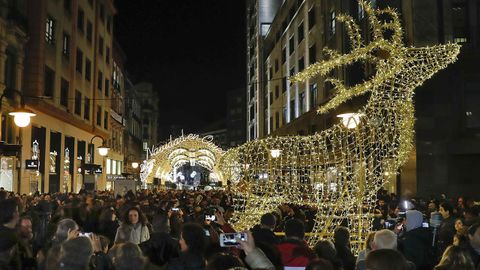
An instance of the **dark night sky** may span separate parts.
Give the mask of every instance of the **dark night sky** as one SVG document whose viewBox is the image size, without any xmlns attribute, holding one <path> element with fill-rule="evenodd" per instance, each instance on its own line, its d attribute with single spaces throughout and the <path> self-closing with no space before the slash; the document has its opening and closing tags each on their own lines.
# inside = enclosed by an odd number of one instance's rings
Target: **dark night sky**
<svg viewBox="0 0 480 270">
<path fill-rule="evenodd" d="M 118 12 L 115 25 L 116 37 L 127 56 L 127 69 L 135 81 L 147 80 L 153 82 L 155 88 L 160 94 L 160 122 L 166 126 L 173 124 L 200 128 L 216 120 L 224 118 L 226 114 L 226 91 L 245 87 L 245 2 L 241 0 L 183 0 L 179 1 L 157 0 L 115 0 Z"/>
</svg>

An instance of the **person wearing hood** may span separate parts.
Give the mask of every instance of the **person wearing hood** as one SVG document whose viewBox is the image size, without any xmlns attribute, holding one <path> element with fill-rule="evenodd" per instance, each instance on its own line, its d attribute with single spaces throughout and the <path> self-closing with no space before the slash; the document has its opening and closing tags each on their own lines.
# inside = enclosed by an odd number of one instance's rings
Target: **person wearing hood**
<svg viewBox="0 0 480 270">
<path fill-rule="evenodd" d="M 405 232 L 399 240 L 399 249 L 407 259 L 415 264 L 417 270 L 430 269 L 435 265 L 433 247 L 432 248 L 433 235 L 430 229 L 422 227 L 423 221 L 423 216 L 421 212 L 416 210 L 408 210 L 406 213 L 406 219 L 404 220 Z"/>
</svg>

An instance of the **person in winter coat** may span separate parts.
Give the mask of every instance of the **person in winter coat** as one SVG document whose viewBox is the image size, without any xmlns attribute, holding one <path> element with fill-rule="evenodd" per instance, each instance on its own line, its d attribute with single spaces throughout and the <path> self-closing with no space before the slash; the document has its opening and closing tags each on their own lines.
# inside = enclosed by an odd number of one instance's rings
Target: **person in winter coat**
<svg viewBox="0 0 480 270">
<path fill-rule="evenodd" d="M 399 249 L 407 259 L 415 264 L 417 270 L 430 270 L 434 266 L 435 260 L 432 244 L 432 239 L 433 235 L 429 228 L 422 227 L 423 219 L 422 213 L 416 210 L 408 210 L 406 213 L 405 225 L 406 231 L 399 240 Z"/>
<path fill-rule="evenodd" d="M 439 211 L 442 216 L 443 220 L 439 228 L 438 229 L 437 242 L 438 256 L 441 256 L 446 248 L 453 243 L 453 237 L 456 233 L 455 224 L 455 218 L 453 215 L 453 206 L 446 202 L 440 203 Z"/>
<path fill-rule="evenodd" d="M 126 233 L 131 232 L 125 236 L 127 241 L 138 245 L 139 244 L 146 241 L 150 238 L 150 234 L 147 225 L 147 220 L 139 208 L 135 207 L 130 207 L 126 212 L 124 219 L 124 221 L 117 230 L 115 238 L 115 243 L 122 242 L 118 240 Z"/>
<path fill-rule="evenodd" d="M 282 262 L 285 268 L 290 267 L 301 267 L 305 268 L 308 264 L 310 260 L 316 257 L 315 253 L 310 249 L 304 239 L 305 233 L 304 228 L 304 224 L 300 220 L 296 219 L 289 219 L 285 224 L 285 231 L 286 239 L 277 245 L 277 250 L 278 249 L 281 255 Z"/>
</svg>

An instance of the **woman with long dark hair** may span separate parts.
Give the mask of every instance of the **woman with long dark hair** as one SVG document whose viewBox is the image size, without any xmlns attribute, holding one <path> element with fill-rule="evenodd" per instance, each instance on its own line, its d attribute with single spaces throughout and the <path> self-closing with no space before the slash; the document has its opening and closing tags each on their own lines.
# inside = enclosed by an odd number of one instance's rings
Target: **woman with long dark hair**
<svg viewBox="0 0 480 270">
<path fill-rule="evenodd" d="M 150 238 L 149 230 L 147 224 L 147 220 L 140 209 L 137 207 L 130 207 L 125 213 L 124 220 L 118 229 L 115 238 L 115 243 L 119 242 L 119 238 L 121 238 L 120 234 L 123 232 L 129 232 L 129 235 L 127 235 L 125 241 L 130 242 L 135 244 L 139 244 L 146 241 Z"/>
<path fill-rule="evenodd" d="M 168 265 L 168 269 L 173 270 L 189 269 L 194 270 L 201 270 L 205 269 L 205 265 L 204 254 L 207 241 L 207 238 L 205 234 L 205 230 L 198 224 L 194 223 L 185 223 L 182 227 L 179 242 L 180 248 L 181 250 L 180 257 L 171 261 Z"/>
</svg>

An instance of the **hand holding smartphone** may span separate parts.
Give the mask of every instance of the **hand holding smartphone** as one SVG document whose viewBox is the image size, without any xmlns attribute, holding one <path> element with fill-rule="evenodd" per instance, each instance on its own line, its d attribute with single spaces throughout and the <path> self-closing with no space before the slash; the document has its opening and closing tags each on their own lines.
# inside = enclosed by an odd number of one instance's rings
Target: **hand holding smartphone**
<svg viewBox="0 0 480 270">
<path fill-rule="evenodd" d="M 238 241 L 247 241 L 248 238 L 246 233 L 221 233 L 219 239 L 220 237 L 220 246 L 223 247 L 234 247 L 240 245 L 240 242 Z"/>
</svg>

